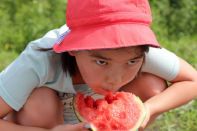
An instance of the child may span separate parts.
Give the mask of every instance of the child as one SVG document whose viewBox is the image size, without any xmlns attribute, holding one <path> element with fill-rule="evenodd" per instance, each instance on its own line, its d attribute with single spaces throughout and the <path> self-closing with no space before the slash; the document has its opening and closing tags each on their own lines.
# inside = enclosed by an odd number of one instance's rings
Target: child
<svg viewBox="0 0 197 131">
<path fill-rule="evenodd" d="M 66 14 L 68 29 L 65 25 L 59 29 L 50 31 L 42 38 L 31 42 L 18 58 L 0 74 L 0 118 L 0 130 L 7 131 L 13 130 L 18 131 L 85 131 L 85 123 L 73 124 L 78 122 L 72 110 L 72 100 L 73 94 L 77 91 L 82 91 L 85 93 L 95 93 L 104 94 L 108 91 L 114 91 L 123 90 L 132 92 L 141 97 L 147 110 L 146 117 L 141 128 L 143 128 L 158 115 L 164 112 L 184 104 L 191 100 L 197 96 L 196 87 L 197 89 L 197 74 L 196 70 L 183 60 L 172 53 L 160 47 L 153 33 L 150 28 L 151 20 L 151 14 L 148 2 L 147 0 L 87 0 L 83 1 L 77 0 L 68 0 L 67 15 Z M 166 88 L 165 80 L 171 82 L 169 88 Z M 60 98 L 64 101 L 64 106 L 65 110 L 63 113 L 63 107 Z"/>
</svg>

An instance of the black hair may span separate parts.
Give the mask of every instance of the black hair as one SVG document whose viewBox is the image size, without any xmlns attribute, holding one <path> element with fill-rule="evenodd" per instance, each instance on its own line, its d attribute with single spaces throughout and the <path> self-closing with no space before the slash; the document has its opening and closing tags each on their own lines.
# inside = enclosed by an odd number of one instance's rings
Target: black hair
<svg viewBox="0 0 197 131">
<path fill-rule="evenodd" d="M 72 76 L 76 75 L 78 67 L 77 69 L 77 65 L 75 57 L 68 54 L 70 53 L 66 52 L 63 52 L 61 55 L 61 59 L 62 67 L 65 73 L 66 72 L 67 72 Z"/>
<path fill-rule="evenodd" d="M 62 68 L 65 73 L 68 73 L 72 76 L 76 75 L 78 67 L 77 66 L 76 60 L 74 56 L 69 55 L 69 54 L 68 52 L 64 52 L 60 54 L 61 56 L 61 58 Z M 140 47 L 143 54 L 145 57 L 145 52 L 148 52 L 149 50 L 149 46 L 147 45 L 141 45 Z M 50 51 L 53 49 L 51 48 L 41 48 L 37 50 L 44 51 Z"/>
<path fill-rule="evenodd" d="M 64 53 L 60 53 L 60 58 L 61 56 L 60 61 L 61 59 L 62 68 L 65 73 L 69 73 L 72 77 L 73 76 L 77 73 L 77 64 L 74 56 L 69 55 L 69 53 L 67 52 L 62 52 Z M 53 51 L 53 48 L 39 48 L 36 50 L 43 51 Z"/>
</svg>

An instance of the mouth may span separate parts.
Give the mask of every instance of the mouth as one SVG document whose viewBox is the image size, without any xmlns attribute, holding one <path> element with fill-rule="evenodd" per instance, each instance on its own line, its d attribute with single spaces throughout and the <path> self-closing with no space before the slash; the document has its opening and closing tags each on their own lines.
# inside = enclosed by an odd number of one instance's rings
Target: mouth
<svg viewBox="0 0 197 131">
<path fill-rule="evenodd" d="M 95 88 L 97 89 L 93 89 L 94 92 L 98 94 L 105 95 L 109 93 L 110 92 L 115 92 L 113 91 L 100 88 Z"/>
<path fill-rule="evenodd" d="M 101 88 L 95 88 L 91 89 L 96 93 L 98 94 L 105 95 L 109 93 L 109 92 L 114 93 L 118 91 L 119 90 L 115 90 L 111 89 L 112 90 L 103 88 L 99 87 Z"/>
</svg>

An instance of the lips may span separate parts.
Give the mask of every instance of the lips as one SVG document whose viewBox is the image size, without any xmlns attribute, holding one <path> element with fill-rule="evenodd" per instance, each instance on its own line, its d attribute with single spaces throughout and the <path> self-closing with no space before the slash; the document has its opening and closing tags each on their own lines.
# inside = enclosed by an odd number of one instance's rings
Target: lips
<svg viewBox="0 0 197 131">
<path fill-rule="evenodd" d="M 114 92 L 112 91 L 101 88 L 92 88 L 92 90 L 96 93 L 103 95 L 105 95 L 109 93 L 110 92 Z"/>
</svg>

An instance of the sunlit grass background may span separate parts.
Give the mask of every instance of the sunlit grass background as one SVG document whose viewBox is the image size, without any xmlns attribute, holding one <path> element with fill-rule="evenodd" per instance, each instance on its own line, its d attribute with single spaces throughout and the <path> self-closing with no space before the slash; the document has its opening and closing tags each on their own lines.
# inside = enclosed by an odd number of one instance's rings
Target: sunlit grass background
<svg viewBox="0 0 197 131">
<path fill-rule="evenodd" d="M 148 131 L 197 131 L 197 100 L 194 100 L 189 103 L 181 107 L 170 111 L 160 116 L 148 129 Z M 166 40 L 162 41 L 162 45 L 168 49 L 174 52 L 180 57 L 181 57 L 191 64 L 197 69 L 197 37 L 184 37 L 180 39 L 175 41 L 171 40 L 171 41 Z M 185 87 L 185 90 L 187 90 L 187 87 Z"/>
</svg>

